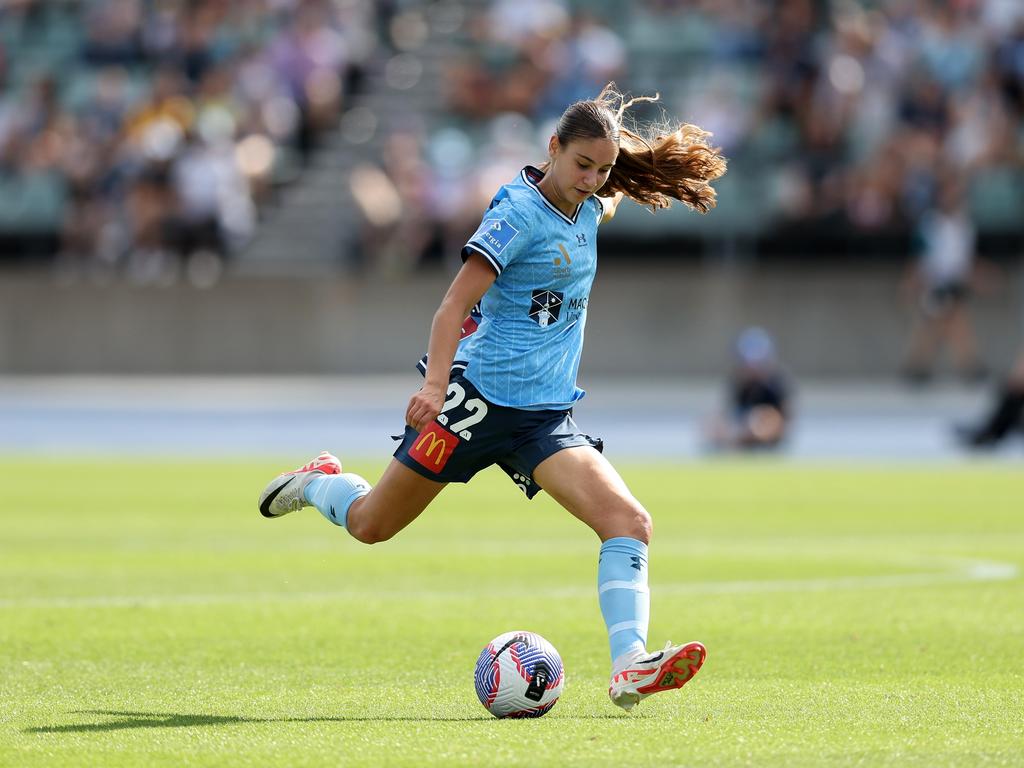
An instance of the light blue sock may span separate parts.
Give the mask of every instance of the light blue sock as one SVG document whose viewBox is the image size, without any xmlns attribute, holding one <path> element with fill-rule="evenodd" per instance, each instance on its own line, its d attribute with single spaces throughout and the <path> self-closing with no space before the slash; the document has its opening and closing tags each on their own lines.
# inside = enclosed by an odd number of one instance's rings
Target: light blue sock
<svg viewBox="0 0 1024 768">
<path fill-rule="evenodd" d="M 625 653 L 634 650 L 645 650 L 649 623 L 649 597 L 647 563 L 648 546 L 641 541 L 626 537 L 618 537 L 605 540 L 600 550 L 598 574 L 599 602 L 609 636 L 611 656 L 613 662 Z"/>
<path fill-rule="evenodd" d="M 315 477 L 304 487 L 303 494 L 306 500 L 315 506 L 326 519 L 335 524 L 347 528 L 348 511 L 354 501 L 368 494 L 372 486 L 363 478 L 353 473 L 343 473 L 338 475 L 324 475 Z"/>
</svg>

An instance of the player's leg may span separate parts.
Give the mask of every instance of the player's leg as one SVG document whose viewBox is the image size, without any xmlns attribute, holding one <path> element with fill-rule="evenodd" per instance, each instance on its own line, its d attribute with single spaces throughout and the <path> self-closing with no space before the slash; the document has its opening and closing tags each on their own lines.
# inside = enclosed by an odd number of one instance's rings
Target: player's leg
<svg viewBox="0 0 1024 768">
<path fill-rule="evenodd" d="M 558 451 L 547 457 L 535 467 L 532 474 L 537 483 L 562 506 L 594 530 L 602 542 L 615 537 L 627 537 L 648 544 L 652 533 L 652 521 L 650 515 L 632 494 L 619 474 L 605 457 L 596 449 L 590 446 L 576 446 Z"/>
<path fill-rule="evenodd" d="M 968 448 L 992 448 L 996 446 L 1014 430 L 1024 429 L 1024 387 L 1014 385 L 1009 381 L 998 390 L 995 402 L 985 417 L 977 425 L 957 427 L 957 436 Z"/>
<path fill-rule="evenodd" d="M 446 483 L 428 479 L 410 469 L 393 458 L 378 482 L 369 493 L 354 500 L 348 510 L 346 527 L 350 534 L 362 542 L 370 544 L 388 540 L 411 523 L 445 487 Z"/>
<path fill-rule="evenodd" d="M 978 352 L 976 338 L 966 299 L 960 297 L 951 309 L 948 321 L 949 325 L 948 336 L 955 365 L 961 377 L 971 381 L 978 381 L 984 378 L 987 372 Z"/>
<path fill-rule="evenodd" d="M 612 662 L 646 648 L 649 613 L 649 596 L 647 580 L 648 545 L 652 530 L 651 516 L 634 497 L 618 473 L 600 452 L 589 446 L 579 446 L 558 451 L 541 462 L 533 471 L 534 480 L 563 507 L 595 531 L 602 542 L 598 567 L 599 598 L 609 635 Z"/>
<path fill-rule="evenodd" d="M 913 382 L 923 382 L 929 379 L 932 374 L 932 369 L 937 352 L 941 334 L 940 328 L 941 320 L 933 315 L 933 311 L 927 308 L 921 308 L 914 315 L 904 363 L 904 375 Z"/>
<path fill-rule="evenodd" d="M 278 517 L 309 505 L 314 505 L 328 521 L 345 528 L 357 539 L 365 543 L 375 543 L 389 539 L 415 519 L 447 484 L 424 478 L 393 459 L 375 487 L 355 473 L 343 473 L 340 462 L 330 454 L 325 452 L 297 470 L 279 475 L 263 491 L 259 504 L 261 513 L 267 517 Z"/>
<path fill-rule="evenodd" d="M 646 649 L 649 620 L 649 595 L 647 571 L 648 545 L 652 530 L 651 517 L 631 493 L 619 474 L 598 450 L 587 445 L 559 450 L 536 466 L 532 474 L 535 481 L 561 505 L 594 530 L 602 541 L 598 567 L 599 600 L 608 633 L 612 663 L 612 679 L 609 693 L 613 702 L 627 710 L 651 693 L 680 687 L 695 675 L 707 654 L 699 642 L 677 646 L 668 645 L 661 653 L 649 654 Z"/>
<path fill-rule="evenodd" d="M 306 504 L 313 504 L 331 522 L 344 527 L 357 539 L 366 543 L 386 541 L 414 520 L 449 482 L 467 482 L 478 471 L 494 462 L 494 455 L 505 451 L 520 415 L 515 409 L 502 408 L 484 400 L 472 384 L 455 373 L 448 390 L 457 395 L 442 414 L 420 433 L 408 425 L 391 463 L 374 487 L 357 475 L 341 472 L 340 464 L 332 455 L 324 454 L 334 462 L 311 468 L 319 471 L 312 477 L 300 479 L 281 475 L 267 487 L 261 500 L 261 512 L 268 517 L 278 516 Z M 457 434 L 448 430 L 447 425 L 461 423 Z M 472 423 L 473 431 L 466 429 Z"/>
</svg>

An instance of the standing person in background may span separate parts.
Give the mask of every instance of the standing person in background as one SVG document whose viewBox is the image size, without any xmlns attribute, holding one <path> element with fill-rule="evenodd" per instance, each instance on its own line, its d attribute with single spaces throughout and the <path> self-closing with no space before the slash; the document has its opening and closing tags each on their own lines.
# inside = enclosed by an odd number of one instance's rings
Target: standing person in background
<svg viewBox="0 0 1024 768">
<path fill-rule="evenodd" d="M 967 308 L 974 266 L 976 231 L 967 211 L 965 183 L 947 170 L 939 179 L 935 206 L 924 214 L 920 222 L 919 235 L 922 248 L 919 261 L 905 283 L 906 292 L 917 297 L 917 306 L 904 370 L 906 378 L 913 383 L 924 383 L 930 379 L 940 343 L 948 344 L 960 376 L 967 381 L 979 381 L 988 374 L 978 355 L 974 330 Z"/>
<path fill-rule="evenodd" d="M 426 381 L 408 402 L 404 440 L 376 486 L 342 469 L 339 460 L 325 452 L 302 467 L 274 478 L 260 495 L 259 508 L 265 517 L 278 517 L 311 504 L 362 543 L 386 541 L 415 520 L 449 482 L 467 482 L 480 470 L 497 463 L 530 499 L 542 489 L 597 534 L 601 542 L 598 565 L 598 595 L 609 638 L 612 663 L 609 694 L 615 704 L 627 710 L 652 693 L 679 688 L 697 672 L 707 653 L 700 642 L 672 645 L 651 655 L 646 648 L 649 611 L 647 564 L 652 519 L 602 453 L 603 443 L 579 430 L 571 411 L 585 393 L 576 385 L 590 290 L 596 272 L 598 224 L 611 219 L 624 195 L 657 211 L 675 199 L 704 214 L 716 203 L 710 182 L 725 173 L 726 160 L 706 142 L 709 134 L 692 125 L 678 124 L 629 129 L 622 123 L 625 112 L 638 101 L 653 101 L 658 97 L 627 100 L 609 84 L 595 99 L 573 103 L 564 111 L 548 144 L 548 162 L 540 168 L 528 166 L 496 193 L 476 232 L 462 250 L 463 264 L 433 318 L 427 357 L 421 362 Z"/>
</svg>

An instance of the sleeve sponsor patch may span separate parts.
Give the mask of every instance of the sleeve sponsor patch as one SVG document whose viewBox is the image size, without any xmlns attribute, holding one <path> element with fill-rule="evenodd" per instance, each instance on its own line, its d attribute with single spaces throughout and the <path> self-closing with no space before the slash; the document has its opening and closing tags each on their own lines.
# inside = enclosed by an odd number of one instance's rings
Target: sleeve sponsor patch
<svg viewBox="0 0 1024 768">
<path fill-rule="evenodd" d="M 500 256 L 505 249 L 515 238 L 520 232 L 504 218 L 498 219 L 484 220 L 469 242 L 481 244 L 490 252 L 496 256 Z"/>
</svg>

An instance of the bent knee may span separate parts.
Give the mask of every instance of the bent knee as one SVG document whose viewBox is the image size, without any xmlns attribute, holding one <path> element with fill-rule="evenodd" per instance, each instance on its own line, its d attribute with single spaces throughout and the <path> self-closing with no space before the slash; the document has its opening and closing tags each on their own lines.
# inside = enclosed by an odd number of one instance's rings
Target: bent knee
<svg viewBox="0 0 1024 768">
<path fill-rule="evenodd" d="M 645 508 L 634 497 L 624 501 L 620 510 L 614 516 L 611 525 L 607 531 L 607 538 L 616 537 L 626 537 L 638 540 L 649 545 L 653 531 L 653 520 Z"/>
<path fill-rule="evenodd" d="M 397 531 L 389 529 L 380 525 L 371 519 L 365 523 L 358 519 L 354 520 L 350 518 L 349 522 L 348 531 L 354 538 L 362 543 L 369 544 L 374 544 L 386 541 L 394 537 Z"/>
<path fill-rule="evenodd" d="M 646 544 L 649 544 L 653 533 L 653 520 L 651 516 L 644 507 L 635 501 L 635 508 L 632 519 L 634 529 L 634 533 L 633 537 L 641 541 Z"/>
<path fill-rule="evenodd" d="M 394 537 L 395 532 L 383 530 L 375 527 L 357 528 L 349 529 L 349 533 L 360 542 L 366 544 L 374 544 L 384 542 Z"/>
</svg>

